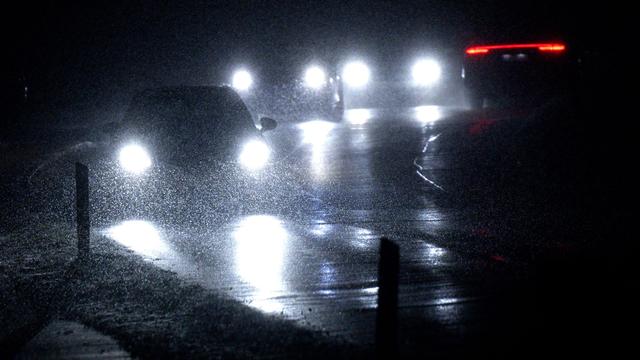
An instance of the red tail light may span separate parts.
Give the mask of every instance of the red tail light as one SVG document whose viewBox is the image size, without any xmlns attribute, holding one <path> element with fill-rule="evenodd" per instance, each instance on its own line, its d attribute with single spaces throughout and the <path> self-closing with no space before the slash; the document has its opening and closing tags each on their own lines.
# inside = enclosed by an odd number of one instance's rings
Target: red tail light
<svg viewBox="0 0 640 360">
<path fill-rule="evenodd" d="M 500 45 L 478 46 L 469 47 L 465 51 L 467 55 L 481 55 L 486 54 L 493 50 L 527 49 L 537 49 L 541 52 L 554 52 L 558 53 L 563 52 L 566 50 L 565 44 L 559 43 L 530 43 L 528 44 L 504 44 Z"/>
<path fill-rule="evenodd" d="M 540 51 L 559 52 L 560 52 L 564 51 L 566 47 L 565 46 L 564 44 L 547 44 L 543 46 L 539 46 L 538 48 Z"/>
</svg>

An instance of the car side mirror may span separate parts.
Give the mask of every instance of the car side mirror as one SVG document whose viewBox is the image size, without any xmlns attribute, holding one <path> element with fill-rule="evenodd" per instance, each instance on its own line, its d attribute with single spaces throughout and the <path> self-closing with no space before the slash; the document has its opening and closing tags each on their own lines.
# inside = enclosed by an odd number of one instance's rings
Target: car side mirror
<svg viewBox="0 0 640 360">
<path fill-rule="evenodd" d="M 271 118 L 267 117 L 263 117 L 260 119 L 261 131 L 262 132 L 264 132 L 272 130 L 276 128 L 277 126 L 277 121 Z"/>
</svg>

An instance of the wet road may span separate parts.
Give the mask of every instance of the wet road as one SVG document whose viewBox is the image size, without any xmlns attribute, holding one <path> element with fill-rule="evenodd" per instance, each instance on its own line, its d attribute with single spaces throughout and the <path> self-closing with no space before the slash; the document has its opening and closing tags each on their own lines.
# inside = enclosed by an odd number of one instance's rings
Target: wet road
<svg viewBox="0 0 640 360">
<path fill-rule="evenodd" d="M 528 112 L 469 112 L 454 108 L 425 106 L 414 108 L 348 110 L 341 121 L 313 117 L 279 118 L 279 128 L 264 134 L 275 152 L 285 174 L 257 191 L 259 206 L 244 206 L 244 200 L 211 204 L 210 200 L 224 198 L 215 191 L 199 202 L 181 201 L 196 211 L 176 212 L 171 200 L 154 201 L 150 216 L 132 216 L 132 205 L 147 204 L 136 197 L 104 203 L 93 202 L 92 229 L 101 239 L 122 245 L 155 265 L 262 312 L 362 344 L 374 343 L 379 239 L 385 235 L 400 245 L 399 336 L 403 349 L 412 354 L 439 352 L 450 356 L 475 354 L 477 349 L 492 354 L 495 350 L 541 343 L 540 354 L 559 345 L 570 352 L 587 337 L 601 336 L 595 327 L 610 328 L 626 318 L 625 306 L 613 306 L 620 288 L 629 288 L 629 260 L 617 258 L 634 252 L 614 251 L 627 237 L 611 206 L 592 201 L 591 213 L 561 199 L 557 207 L 549 205 L 550 196 L 542 196 L 544 208 L 526 207 L 516 200 L 505 210 L 486 202 L 473 205 L 446 201 L 417 175 L 414 161 L 428 140 L 439 133 L 459 128 L 465 133 L 481 131 L 502 116 L 519 122 Z M 49 192 L 42 203 L 67 212 L 61 213 L 29 207 L 26 179 L 40 163 L 39 156 L 17 149 L 12 157 L 5 157 L 1 191 L 16 206 L 3 208 L 3 233 L 25 221 L 73 221 L 73 159 L 65 157 L 69 152 L 61 145 L 49 167 L 49 177 L 39 176 L 45 185 L 59 186 L 64 198 L 47 202 Z M 93 179 L 116 193 L 123 192 L 96 169 Z M 598 241 L 584 257 L 579 250 L 592 240 Z M 213 189 L 211 183 L 194 176 L 198 183 Z M 604 326 L 592 321 L 593 308 Z M 296 184 L 283 183 L 280 178 L 292 179 Z M 31 167 L 23 158 L 36 158 Z M 564 142 L 565 132 L 557 132 L 557 137 Z M 80 145 L 90 142 L 78 135 Z M 82 153 L 86 147 L 70 146 Z M 590 187 L 588 198 L 597 198 Z M 577 216 L 581 209 L 590 217 Z M 52 152 L 44 145 L 40 152 Z M 565 334 L 574 334 L 568 342 Z"/>
<path fill-rule="evenodd" d="M 277 151 L 307 179 L 306 191 L 317 200 L 315 208 L 301 209 L 295 218 L 264 212 L 232 218 L 222 227 L 166 225 L 144 219 L 131 219 L 97 229 L 112 239 L 161 266 L 264 312 L 292 319 L 302 325 L 318 329 L 361 343 L 373 343 L 376 297 L 379 238 L 387 235 L 401 247 L 400 311 L 415 321 L 422 321 L 460 336 L 472 321 L 467 312 L 488 294 L 481 281 L 497 262 L 484 253 L 463 253 L 455 249 L 454 239 L 466 239 L 464 234 L 477 232 L 476 225 L 467 225 L 465 212 L 436 204 L 415 173 L 412 160 L 420 151 L 431 126 L 443 126 L 466 115 L 459 110 L 432 106 L 397 110 L 351 109 L 340 123 L 319 118 L 281 120 L 278 129 L 266 135 Z"/>
</svg>

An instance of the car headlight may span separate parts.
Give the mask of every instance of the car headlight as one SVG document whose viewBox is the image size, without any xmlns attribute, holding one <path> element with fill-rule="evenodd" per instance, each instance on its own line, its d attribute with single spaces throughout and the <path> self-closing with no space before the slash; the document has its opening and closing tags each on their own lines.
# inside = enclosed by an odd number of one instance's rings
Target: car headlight
<svg viewBox="0 0 640 360">
<path fill-rule="evenodd" d="M 250 89 L 253 83 L 253 79 L 250 73 L 246 70 L 238 70 L 233 74 L 232 81 L 232 85 L 236 90 L 241 91 L 246 91 Z"/>
<path fill-rule="evenodd" d="M 258 140 L 251 140 L 245 144 L 242 149 L 239 156 L 239 163 L 247 169 L 252 170 L 256 170 L 260 169 L 265 166 L 270 156 L 270 150 L 268 146 L 262 141 Z"/>
<path fill-rule="evenodd" d="M 310 87 L 308 88 L 318 89 L 324 86 L 326 82 L 326 75 L 324 70 L 318 66 L 311 66 L 305 71 L 304 78 L 304 82 L 305 86 Z"/>
<path fill-rule="evenodd" d="M 145 149 L 139 145 L 131 144 L 132 145 L 127 145 L 122 148 L 119 153 L 119 160 L 120 164 L 125 171 L 135 174 L 139 174 L 147 170 L 151 165 L 151 158 Z"/>
<path fill-rule="evenodd" d="M 412 76 L 414 84 L 421 86 L 430 86 L 438 82 L 441 76 L 441 68 L 437 61 L 430 59 L 421 59 L 414 64 L 412 68 Z"/>
<path fill-rule="evenodd" d="M 366 85 L 369 81 L 370 75 L 370 71 L 368 66 L 364 62 L 358 61 L 353 62 L 349 63 L 344 67 L 342 76 L 348 86 L 355 87 L 362 87 Z"/>
</svg>

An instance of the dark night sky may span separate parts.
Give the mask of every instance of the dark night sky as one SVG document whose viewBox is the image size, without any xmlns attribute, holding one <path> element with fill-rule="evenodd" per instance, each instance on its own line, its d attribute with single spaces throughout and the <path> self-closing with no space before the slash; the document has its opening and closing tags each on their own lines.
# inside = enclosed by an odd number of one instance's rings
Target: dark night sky
<svg viewBox="0 0 640 360">
<path fill-rule="evenodd" d="M 324 56 L 364 49 L 378 53 L 392 53 L 402 48 L 437 48 L 457 52 L 471 42 L 502 40 L 505 34 L 538 35 L 542 37 L 592 37 L 593 21 L 601 18 L 597 7 L 577 8 L 570 6 L 560 7 L 557 2 L 527 1 L 512 4 L 502 1 L 347 1 L 284 2 L 250 1 L 116 1 L 78 4 L 49 1 L 23 5 L 5 31 L 9 39 L 16 69 L 37 80 L 36 85 L 56 94 L 56 100 L 64 103 L 114 99 L 127 96 L 131 91 L 144 87 L 179 83 L 202 84 L 213 83 L 227 65 L 247 55 L 282 63 L 297 54 L 308 53 Z"/>
</svg>

